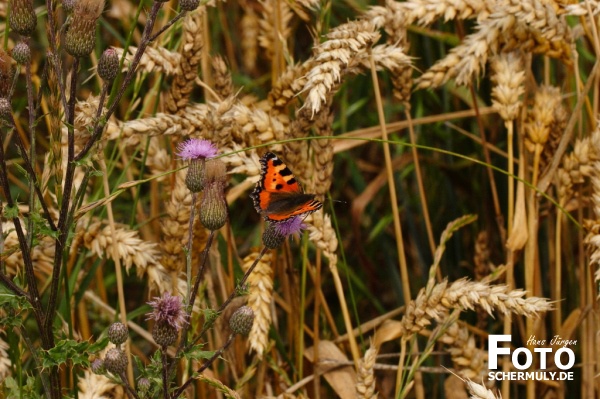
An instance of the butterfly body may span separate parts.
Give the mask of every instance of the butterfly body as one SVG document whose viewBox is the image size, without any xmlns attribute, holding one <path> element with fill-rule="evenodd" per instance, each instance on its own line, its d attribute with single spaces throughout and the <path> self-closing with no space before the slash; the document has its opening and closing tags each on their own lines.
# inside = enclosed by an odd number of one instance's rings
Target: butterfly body
<svg viewBox="0 0 600 399">
<path fill-rule="evenodd" d="M 268 152 L 260 159 L 261 167 L 261 177 L 256 187 L 250 195 L 253 200 L 255 208 L 259 214 L 261 214 L 265 220 L 273 222 L 283 222 L 293 217 L 308 214 L 318 210 L 322 207 L 322 203 L 316 199 L 314 194 L 310 194 L 304 193 L 292 172 L 275 154 Z"/>
</svg>

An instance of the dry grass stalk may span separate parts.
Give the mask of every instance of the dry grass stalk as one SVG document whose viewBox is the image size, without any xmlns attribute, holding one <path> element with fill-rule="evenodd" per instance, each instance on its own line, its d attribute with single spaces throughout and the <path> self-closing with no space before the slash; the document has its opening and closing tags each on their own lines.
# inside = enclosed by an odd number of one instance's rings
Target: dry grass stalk
<svg viewBox="0 0 600 399">
<path fill-rule="evenodd" d="M 445 344 L 450 355 L 456 371 L 462 378 L 474 380 L 481 380 L 484 376 L 487 370 L 486 364 L 487 362 L 487 352 L 477 347 L 474 336 L 468 332 L 467 327 L 461 326 L 457 323 L 453 323 L 446 330 L 438 341 Z"/>
<path fill-rule="evenodd" d="M 268 334 L 272 319 L 271 312 L 271 304 L 273 300 L 273 283 L 272 254 L 267 252 L 259 261 L 254 270 L 248 278 L 248 299 L 247 306 L 251 307 L 254 312 L 255 318 L 248 338 L 248 342 L 251 350 L 255 351 L 261 358 L 268 345 Z M 242 270 L 246 271 L 254 262 L 258 256 L 258 252 L 254 251 L 243 259 Z"/>
<path fill-rule="evenodd" d="M 197 77 L 204 43 L 203 30 L 203 19 L 204 7 L 189 13 L 185 18 L 183 23 L 182 42 L 179 50 L 180 56 L 180 72 L 174 76 L 170 89 L 165 99 L 165 108 L 172 114 L 181 114 L 184 110 L 188 102 L 189 96 L 194 86 L 196 77 Z"/>
<path fill-rule="evenodd" d="M 482 385 L 469 380 L 465 381 L 467 386 L 468 390 L 471 395 L 471 399 L 500 399 L 503 397 L 499 393 L 496 395 L 489 389 Z"/>
<path fill-rule="evenodd" d="M 525 91 L 524 87 L 525 73 L 520 55 L 516 52 L 510 52 L 501 54 L 494 57 L 491 62 L 491 66 L 493 73 L 491 80 L 496 84 L 492 90 L 492 102 L 493 106 L 505 121 L 511 121 L 517 118 L 522 104 L 521 97 Z"/>
<path fill-rule="evenodd" d="M 169 76 L 181 74 L 181 61 L 182 55 L 179 53 L 171 51 L 163 47 L 147 47 L 138 65 L 138 71 L 143 71 L 149 73 L 157 73 Z M 138 47 L 130 46 L 124 63 L 123 64 L 123 70 L 128 70 L 130 65 L 137 50 Z M 124 49 L 114 47 L 120 59 L 122 56 Z"/>
<path fill-rule="evenodd" d="M 78 397 L 82 399 L 95 399 L 124 398 L 128 396 L 125 393 L 124 388 L 120 385 L 115 383 L 105 376 L 103 375 L 94 374 L 91 370 L 85 370 L 83 376 L 79 378 L 78 383 L 79 393 Z"/>
<path fill-rule="evenodd" d="M 281 46 L 286 47 L 285 42 L 287 38 L 291 36 L 291 21 L 293 14 L 289 6 L 285 1 L 271 0 L 261 0 L 262 11 L 260 15 L 259 24 L 259 30 L 258 41 L 260 46 L 265 50 L 265 54 L 268 59 L 272 59 L 276 52 L 276 48 Z"/>
<path fill-rule="evenodd" d="M 229 71 L 225 62 L 221 56 L 215 56 L 212 58 L 213 78 L 214 90 L 220 97 L 222 99 L 228 98 L 234 94 L 234 89 L 231 74 Z"/>
<path fill-rule="evenodd" d="M 487 19 L 480 22 L 475 32 L 467 36 L 460 45 L 451 50 L 450 54 L 433 66 L 418 79 L 417 88 L 427 88 L 438 87 L 454 77 L 458 85 L 468 84 L 473 77 L 478 77 L 489 56 L 505 51 L 517 49 L 544 54 L 570 63 L 570 49 L 571 37 L 569 29 L 564 20 L 559 20 L 555 9 L 536 0 L 530 0 L 523 2 L 516 0 L 510 0 L 506 3 L 500 4 L 497 10 Z"/>
<path fill-rule="evenodd" d="M 332 29 L 326 36 L 328 40 L 315 48 L 315 63 L 312 69 L 308 72 L 307 81 L 301 92 L 307 92 L 305 107 L 311 110 L 312 115 L 318 112 L 325 103 L 335 87 L 342 78 L 348 65 L 359 54 L 367 51 L 379 38 L 379 34 L 372 23 L 366 20 L 352 21 Z"/>
<path fill-rule="evenodd" d="M 357 399 L 377 399 L 378 395 L 376 391 L 376 382 L 374 373 L 377 355 L 378 351 L 372 343 L 371 344 L 360 361 L 357 373 L 356 396 Z"/>
<path fill-rule="evenodd" d="M 449 310 L 460 309 L 461 311 L 472 310 L 477 306 L 482 308 L 491 315 L 494 309 L 500 311 L 505 314 L 512 313 L 523 315 L 529 317 L 535 317 L 539 313 L 552 309 L 550 302 L 544 298 L 532 297 L 524 298 L 526 292 L 520 289 L 510 290 L 506 285 L 491 285 L 481 282 L 469 281 L 465 279 L 460 279 L 450 284 L 446 281 L 436 284 L 428 296 L 425 289 L 421 290 L 416 299 L 409 303 L 401 323 L 405 336 L 416 333 L 431 324 L 431 320 L 440 321 L 445 318 Z"/>
<path fill-rule="evenodd" d="M 556 182 L 558 189 L 558 195 L 560 204 L 564 205 L 575 196 L 576 191 L 575 186 L 584 183 L 586 177 L 590 177 L 594 169 L 594 163 L 600 160 L 600 124 L 589 136 L 576 140 L 573 146 L 573 150 L 564 156 L 562 163 L 562 167 L 558 169 Z"/>
</svg>

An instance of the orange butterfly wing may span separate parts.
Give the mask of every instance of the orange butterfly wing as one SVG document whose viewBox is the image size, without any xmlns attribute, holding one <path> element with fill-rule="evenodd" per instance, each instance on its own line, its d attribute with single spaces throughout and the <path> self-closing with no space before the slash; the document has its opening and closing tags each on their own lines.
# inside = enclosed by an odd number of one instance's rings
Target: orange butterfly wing
<svg viewBox="0 0 600 399">
<path fill-rule="evenodd" d="M 291 171 L 275 154 L 268 152 L 260 159 L 261 167 L 261 177 L 256 187 L 251 194 L 255 208 L 267 221 L 278 222 L 282 222 L 296 216 L 311 213 L 321 208 L 323 203 L 315 199 L 315 194 L 305 194 Z"/>
</svg>

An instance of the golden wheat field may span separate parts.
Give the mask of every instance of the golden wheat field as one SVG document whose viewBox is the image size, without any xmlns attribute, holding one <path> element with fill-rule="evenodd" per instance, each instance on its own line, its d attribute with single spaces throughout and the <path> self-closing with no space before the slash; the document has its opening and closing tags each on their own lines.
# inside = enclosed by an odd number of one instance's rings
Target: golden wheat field
<svg viewBox="0 0 600 399">
<path fill-rule="evenodd" d="M 600 277 L 600 2 L 593 0 L 380 0 L 0 0 L 0 398 L 146 399 L 213 398 L 341 399 L 600 398 L 600 323 L 597 306 Z"/>
</svg>

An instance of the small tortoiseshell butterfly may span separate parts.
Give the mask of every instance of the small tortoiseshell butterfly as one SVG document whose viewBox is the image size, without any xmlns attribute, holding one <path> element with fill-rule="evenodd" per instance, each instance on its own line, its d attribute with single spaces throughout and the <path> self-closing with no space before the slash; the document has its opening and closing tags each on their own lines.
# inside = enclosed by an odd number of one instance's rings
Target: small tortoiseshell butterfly
<svg viewBox="0 0 600 399">
<path fill-rule="evenodd" d="M 255 208 L 259 214 L 263 216 L 265 220 L 277 223 L 285 221 L 295 216 L 307 214 L 314 212 L 320 209 L 323 204 L 319 201 L 315 199 L 315 194 L 305 194 L 291 171 L 275 154 L 268 152 L 260 158 L 261 168 L 261 177 L 251 195 Z"/>
</svg>

